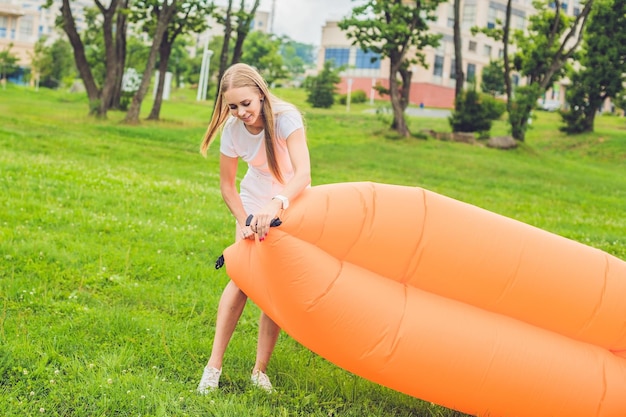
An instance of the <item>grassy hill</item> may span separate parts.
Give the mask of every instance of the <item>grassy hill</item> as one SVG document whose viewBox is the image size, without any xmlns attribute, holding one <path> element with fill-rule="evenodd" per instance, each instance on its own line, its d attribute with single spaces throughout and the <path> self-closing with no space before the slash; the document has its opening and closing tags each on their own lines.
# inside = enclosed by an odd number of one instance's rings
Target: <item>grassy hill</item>
<svg viewBox="0 0 626 417">
<path fill-rule="evenodd" d="M 228 278 L 222 270 L 214 271 L 213 260 L 232 242 L 234 223 L 220 197 L 218 178 L 218 147 L 213 145 L 206 160 L 199 155 L 199 144 L 212 110 L 210 103 L 197 103 L 191 91 L 177 91 L 163 107 L 161 122 L 143 122 L 138 126 L 123 125 L 123 113 L 111 112 L 107 121 L 88 117 L 85 97 L 62 92 L 26 89 L 10 86 L 0 92 L 0 391 L 0 409 L 8 416 L 44 415 L 65 416 L 208 416 L 459 416 L 456 412 L 394 392 L 352 375 L 323 360 L 282 334 L 269 373 L 280 392 L 270 397 L 249 388 L 248 379 L 254 358 L 258 309 L 249 304 L 227 352 L 222 391 L 209 397 L 199 397 L 194 392 L 210 350 L 217 301 Z M 300 105 L 305 114 L 315 184 L 350 181 L 369 181 L 420 186 L 590 245 L 626 259 L 624 202 L 626 198 L 626 118 L 598 116 L 596 133 L 570 137 L 558 132 L 559 118 L 555 113 L 538 112 L 524 144 L 512 152 L 443 141 L 395 138 L 366 104 L 323 110 L 309 108 L 302 90 L 280 90 L 276 93 Z M 424 129 L 449 130 L 446 119 L 409 119 L 412 131 Z M 493 128 L 495 134 L 507 133 L 504 121 Z"/>
</svg>

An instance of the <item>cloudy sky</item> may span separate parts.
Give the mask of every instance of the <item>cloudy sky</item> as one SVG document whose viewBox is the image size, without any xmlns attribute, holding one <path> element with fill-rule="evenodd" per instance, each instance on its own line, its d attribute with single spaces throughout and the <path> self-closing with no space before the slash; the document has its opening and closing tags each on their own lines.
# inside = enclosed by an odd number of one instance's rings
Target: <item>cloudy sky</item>
<svg viewBox="0 0 626 417">
<path fill-rule="evenodd" d="M 275 5 L 274 32 L 278 35 L 286 35 L 298 42 L 319 45 L 321 40 L 321 28 L 327 20 L 338 20 L 347 15 L 353 7 L 360 3 L 349 0 L 275 0 Z M 262 0 L 260 4 L 260 10 L 271 12 L 272 4 L 273 0 Z"/>
</svg>

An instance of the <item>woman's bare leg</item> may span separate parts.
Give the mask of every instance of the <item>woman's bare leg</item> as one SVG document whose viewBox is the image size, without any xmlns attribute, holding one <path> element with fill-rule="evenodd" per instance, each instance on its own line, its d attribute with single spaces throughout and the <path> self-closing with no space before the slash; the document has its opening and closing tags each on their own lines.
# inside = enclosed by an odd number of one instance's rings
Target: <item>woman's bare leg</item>
<svg viewBox="0 0 626 417">
<path fill-rule="evenodd" d="M 280 327 L 270 318 L 265 313 L 261 313 L 259 324 L 259 332 L 257 349 L 256 362 L 253 370 L 253 374 L 259 371 L 265 373 L 271 356 L 276 344 L 280 331 Z"/>
<path fill-rule="evenodd" d="M 221 369 L 224 355 L 237 323 L 242 313 L 246 303 L 247 297 L 236 285 L 233 281 L 229 281 L 222 294 L 218 307 L 216 323 L 216 327 L 212 350 L 207 366 L 212 367 L 217 369 Z"/>
</svg>

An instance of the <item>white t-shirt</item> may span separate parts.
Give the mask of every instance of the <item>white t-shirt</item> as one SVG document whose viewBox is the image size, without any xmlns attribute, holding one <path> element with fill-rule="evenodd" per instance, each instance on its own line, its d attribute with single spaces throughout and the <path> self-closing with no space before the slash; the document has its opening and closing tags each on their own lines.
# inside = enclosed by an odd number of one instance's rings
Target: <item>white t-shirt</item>
<svg viewBox="0 0 626 417">
<path fill-rule="evenodd" d="M 284 184 L 292 178 L 294 173 L 287 147 L 287 138 L 296 130 L 304 126 L 301 114 L 295 109 L 289 109 L 281 112 L 275 116 L 275 128 L 276 134 L 275 153 L 284 183 L 281 183 L 272 176 L 267 161 L 264 138 L 264 130 L 257 134 L 251 134 L 245 127 L 243 122 L 235 117 L 231 117 L 226 121 L 221 135 L 220 146 L 220 152 L 229 157 L 239 157 L 248 164 L 248 170 L 240 184 L 240 195 L 245 209 L 248 214 L 253 214 L 258 210 L 274 196 L 282 191 Z"/>
</svg>

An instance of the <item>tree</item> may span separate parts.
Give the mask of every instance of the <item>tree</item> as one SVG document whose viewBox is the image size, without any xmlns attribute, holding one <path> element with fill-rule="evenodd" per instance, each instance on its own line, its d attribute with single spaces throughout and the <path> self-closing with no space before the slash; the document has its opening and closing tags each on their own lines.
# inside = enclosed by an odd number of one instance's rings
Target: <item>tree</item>
<svg viewBox="0 0 626 417">
<path fill-rule="evenodd" d="M 159 43 L 159 58 L 158 71 L 159 75 L 155 99 L 150 113 L 148 117 L 149 120 L 158 120 L 162 103 L 165 80 L 174 43 L 180 34 L 199 33 L 203 31 L 207 28 L 206 14 L 212 12 L 215 7 L 213 1 L 209 0 L 188 0 L 184 2 L 179 3 Z M 133 22 L 137 24 L 141 23 L 143 32 L 150 34 L 155 32 L 154 25 L 159 22 L 152 19 L 146 19 L 144 18 L 148 9 L 154 7 L 154 3 L 147 1 L 139 1 L 133 9 L 133 14 L 132 18 Z"/>
<path fill-rule="evenodd" d="M 570 133 L 590 132 L 594 130 L 594 123 L 596 114 L 608 98 L 615 99 L 624 88 L 626 77 L 626 0 L 597 0 L 596 4 L 589 17 L 589 22 L 586 28 L 580 60 L 581 67 L 578 71 L 570 73 L 571 83 L 566 94 L 570 109 L 561 113 L 563 120 L 566 124 L 561 130 Z"/>
<path fill-rule="evenodd" d="M 316 77 L 310 77 L 306 82 L 306 86 L 308 93 L 307 102 L 317 108 L 330 108 L 334 103 L 334 97 L 336 90 L 336 84 L 341 81 L 339 74 L 340 68 L 333 68 L 333 61 L 325 61 L 323 69 Z"/>
<path fill-rule="evenodd" d="M 510 28 L 512 0 L 507 0 L 506 19 L 503 28 L 478 29 L 497 40 L 502 40 L 504 48 L 505 85 L 507 96 L 507 107 L 512 137 L 523 142 L 528 125 L 528 121 L 539 97 L 551 87 L 554 82 L 564 75 L 566 64 L 572 59 L 580 44 L 585 25 L 594 0 L 587 0 L 582 11 L 575 17 L 570 17 L 563 13 L 560 0 L 537 0 L 533 4 L 537 13 L 530 16 L 527 33 L 520 30 L 514 32 L 511 40 Z M 514 69 L 527 78 L 526 86 L 519 87 L 513 92 L 511 81 L 511 74 Z M 514 56 L 509 53 L 509 44 L 513 44 L 517 47 Z"/>
<path fill-rule="evenodd" d="M 71 45 L 64 39 L 57 39 L 50 45 L 46 45 L 47 41 L 47 37 L 42 37 L 36 42 L 31 60 L 31 65 L 33 74 L 38 80 L 40 86 L 51 88 L 58 88 L 62 83 L 63 79 L 72 75 L 76 72 L 73 58 Z"/>
<path fill-rule="evenodd" d="M 0 52 L 0 80 L 3 84 L 3 88 L 6 88 L 6 80 L 9 74 L 13 73 L 16 68 L 17 68 L 16 63 L 18 62 L 18 58 L 10 52 L 13 44 L 9 44 L 7 48 L 1 51 Z"/>
<path fill-rule="evenodd" d="M 239 10 L 235 13 L 236 23 L 236 32 L 237 34 L 231 62 L 231 65 L 240 62 L 243 52 L 242 48 L 247 37 L 250 32 L 256 12 L 260 4 L 260 0 L 255 0 L 251 9 L 250 12 L 246 12 L 245 7 L 245 0 L 241 0 L 240 6 Z"/>
<path fill-rule="evenodd" d="M 240 62 L 243 51 L 243 44 L 250 31 L 252 21 L 256 15 L 256 11 L 260 3 L 260 0 L 255 0 L 251 9 L 248 13 L 245 8 L 245 0 L 241 0 L 239 11 L 233 12 L 232 7 L 232 0 L 228 0 L 228 4 L 225 13 L 217 9 L 212 16 L 224 27 L 224 38 L 220 55 L 216 94 L 219 94 L 219 88 L 222 77 L 228 66 Z M 232 50 L 232 57 L 229 64 L 228 60 L 233 30 L 237 35 L 234 41 L 234 46 Z M 235 19 L 235 24 L 233 24 L 233 16 Z"/>
<path fill-rule="evenodd" d="M 281 54 L 289 70 L 295 73 L 303 71 L 303 66 L 311 66 L 315 64 L 316 57 L 313 45 L 301 43 L 293 40 L 285 36 L 282 40 Z"/>
<path fill-rule="evenodd" d="M 152 44 L 139 88 L 134 95 L 132 99 L 131 104 L 124 120 L 126 123 L 135 124 L 139 122 L 139 115 L 142 103 L 148 90 L 152 74 L 156 61 L 158 52 L 164 36 L 171 21 L 177 10 L 177 0 L 135 0 L 135 5 L 146 1 L 151 7 L 151 12 L 150 17 L 155 20 L 154 30 L 152 37 Z"/>
<path fill-rule="evenodd" d="M 381 58 L 388 57 L 390 62 L 389 79 L 389 91 L 394 116 L 391 127 L 404 137 L 410 134 L 404 115 L 404 111 L 408 104 L 412 74 L 410 66 L 416 64 L 426 66 L 422 49 L 427 46 L 437 46 L 441 36 L 429 32 L 429 22 L 436 20 L 435 9 L 444 0 L 388 0 L 384 1 L 376 0 L 368 0 L 363 4 L 352 9 L 351 15 L 339 22 L 339 27 L 346 32 L 347 36 L 353 40 L 353 45 L 359 45 L 362 50 L 379 54 Z"/>
<path fill-rule="evenodd" d="M 255 31 L 249 35 L 246 39 L 244 51 L 240 62 L 247 63 L 255 67 L 269 84 L 285 75 L 283 68 L 283 58 L 279 53 L 281 41 L 272 35 L 265 34 L 259 31 Z"/>
<path fill-rule="evenodd" d="M 455 109 L 459 110 L 456 104 L 462 102 L 460 100 L 463 90 L 465 76 L 463 71 L 462 48 L 460 8 L 461 0 L 454 0 L 454 36 L 455 58 Z"/>
<path fill-rule="evenodd" d="M 93 0 L 102 17 L 102 32 L 105 48 L 104 63 L 105 67 L 103 83 L 101 89 L 97 83 L 87 57 L 84 43 L 77 30 L 71 7 L 71 0 L 62 0 L 60 25 L 67 35 L 74 52 L 76 67 L 83 81 L 90 103 L 90 113 L 102 117 L 106 117 L 107 110 L 112 106 L 114 94 L 121 91 L 121 85 L 123 74 L 125 50 L 126 26 L 125 22 L 128 0 L 110 0 L 108 8 L 104 6 L 100 0 Z M 52 7 L 53 0 L 47 0 L 46 7 Z"/>
<path fill-rule="evenodd" d="M 504 94 L 505 90 L 505 84 L 504 65 L 502 60 L 492 60 L 488 65 L 483 68 L 481 79 L 481 90 L 495 97 L 495 96 Z"/>
</svg>

